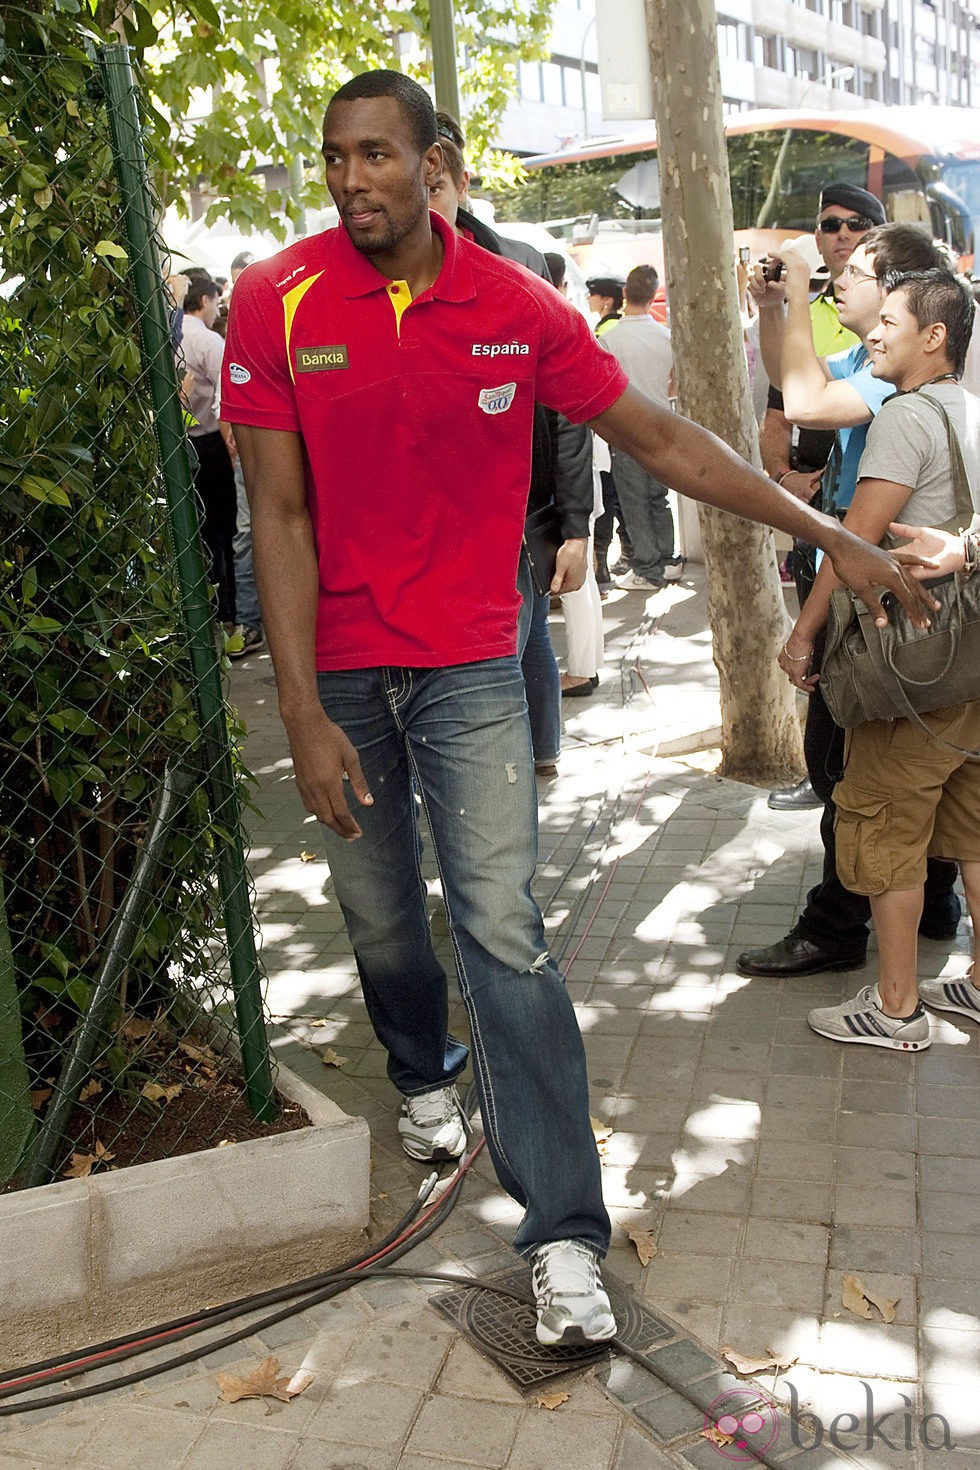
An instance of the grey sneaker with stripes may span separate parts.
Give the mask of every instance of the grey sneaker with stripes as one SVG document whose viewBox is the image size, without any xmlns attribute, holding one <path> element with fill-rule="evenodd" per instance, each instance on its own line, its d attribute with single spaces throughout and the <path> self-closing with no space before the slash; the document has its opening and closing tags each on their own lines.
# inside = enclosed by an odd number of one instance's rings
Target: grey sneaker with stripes
<svg viewBox="0 0 980 1470">
<path fill-rule="evenodd" d="M 835 1041 L 869 1045 L 908 1052 L 922 1051 L 931 1045 L 929 1019 L 920 1003 L 912 1015 L 903 1019 L 889 1017 L 882 1009 L 877 985 L 870 985 L 861 990 L 856 997 L 838 1006 L 814 1009 L 809 1012 L 808 1023 L 815 1032 Z"/>
<path fill-rule="evenodd" d="M 939 1010 L 954 1012 L 980 1023 L 980 990 L 972 982 L 973 966 L 965 977 L 957 979 L 937 979 L 921 980 L 919 984 L 920 999 L 929 1007 Z"/>
</svg>

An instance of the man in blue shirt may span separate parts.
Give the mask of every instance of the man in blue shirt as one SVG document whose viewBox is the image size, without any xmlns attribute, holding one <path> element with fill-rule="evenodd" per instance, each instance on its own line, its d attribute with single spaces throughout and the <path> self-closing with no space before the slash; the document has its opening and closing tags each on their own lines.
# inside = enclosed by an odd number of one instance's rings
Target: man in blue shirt
<svg viewBox="0 0 980 1470">
<path fill-rule="evenodd" d="M 856 247 L 836 280 L 840 323 L 860 336 L 859 344 L 828 358 L 819 358 L 814 348 L 809 307 L 809 269 L 801 256 L 788 249 L 782 254 L 784 269 L 781 283 L 766 283 L 758 266 L 751 287 L 761 309 L 760 340 L 768 376 L 782 391 L 787 418 L 803 427 L 836 430 L 833 451 L 822 481 L 822 509 L 841 518 L 852 500 L 869 424 L 895 386 L 872 375 L 865 338 L 877 325 L 885 291 L 880 283 L 888 273 L 926 270 L 945 263 L 927 235 L 913 225 L 893 224 L 874 228 Z M 809 778 L 824 806 L 820 827 L 825 856 L 821 882 L 810 890 L 803 913 L 787 936 L 773 944 L 743 952 L 736 962 L 741 974 L 775 978 L 860 968 L 865 962 L 871 908 L 865 896 L 851 893 L 839 880 L 836 869 L 833 788 L 844 767 L 844 733 L 832 720 L 817 684 L 811 691 L 803 745 Z M 956 874 L 955 863 L 930 861 L 920 933 L 941 940 L 955 935 L 961 904 L 952 889 Z M 818 666 L 822 648 L 815 650 L 814 667 Z"/>
</svg>

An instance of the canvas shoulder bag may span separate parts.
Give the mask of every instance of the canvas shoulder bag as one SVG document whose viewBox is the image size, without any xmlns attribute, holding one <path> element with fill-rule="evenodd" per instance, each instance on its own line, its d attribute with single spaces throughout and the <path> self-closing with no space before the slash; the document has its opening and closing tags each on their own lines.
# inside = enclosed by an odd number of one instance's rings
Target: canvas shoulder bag
<svg viewBox="0 0 980 1470">
<path fill-rule="evenodd" d="M 872 616 L 847 588 L 838 588 L 832 593 L 819 688 L 836 723 L 846 729 L 871 720 L 911 719 L 934 739 L 939 739 L 920 718 L 921 714 L 980 699 L 980 575 L 956 574 L 925 584 L 940 604 L 928 628 L 915 628 L 901 604 L 890 594 L 885 600 L 890 623 L 882 629 L 875 625 Z M 969 525 L 974 509 L 961 447 L 946 409 L 937 399 L 919 389 L 919 396 L 932 404 L 946 424 L 956 513 L 943 529 L 951 530 Z M 980 759 L 980 751 L 961 751 L 974 759 Z"/>
</svg>

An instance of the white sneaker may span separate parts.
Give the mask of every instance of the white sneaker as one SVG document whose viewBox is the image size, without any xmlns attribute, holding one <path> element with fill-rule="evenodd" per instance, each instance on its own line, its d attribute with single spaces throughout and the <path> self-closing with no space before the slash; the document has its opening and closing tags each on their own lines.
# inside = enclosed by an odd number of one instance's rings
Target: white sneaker
<svg viewBox="0 0 980 1470">
<path fill-rule="evenodd" d="M 457 1159 L 464 1151 L 467 1139 L 466 1121 L 454 1085 L 449 1085 L 420 1095 L 404 1098 L 398 1128 L 403 1148 L 409 1157 L 425 1162 Z"/>
<path fill-rule="evenodd" d="M 532 1258 L 532 1283 L 536 1301 L 537 1318 L 536 1337 L 543 1345 L 609 1340 L 616 1334 L 616 1324 L 607 1294 L 602 1285 L 597 1256 L 590 1247 L 579 1241 L 563 1239 L 541 1245 Z"/>
<path fill-rule="evenodd" d="M 906 1018 L 891 1018 L 882 1011 L 877 985 L 869 985 L 861 990 L 856 997 L 838 1006 L 813 1009 L 808 1014 L 808 1024 L 816 1033 L 839 1042 L 863 1044 L 909 1052 L 922 1051 L 930 1046 L 931 1040 L 928 1018 L 920 1003 L 912 1015 Z"/>
<path fill-rule="evenodd" d="M 630 591 L 634 590 L 652 592 L 661 590 L 664 585 L 662 581 L 652 581 L 631 570 L 617 580 L 616 586 L 621 590 Z"/>
<path fill-rule="evenodd" d="M 972 984 L 973 966 L 962 978 L 952 980 L 926 979 L 919 981 L 919 992 L 921 1000 L 933 1009 L 954 1012 L 980 1023 L 980 991 Z"/>
<path fill-rule="evenodd" d="M 666 562 L 664 566 L 663 576 L 664 582 L 669 584 L 678 582 L 682 577 L 685 565 L 685 558 L 682 556 L 677 556 Z"/>
</svg>

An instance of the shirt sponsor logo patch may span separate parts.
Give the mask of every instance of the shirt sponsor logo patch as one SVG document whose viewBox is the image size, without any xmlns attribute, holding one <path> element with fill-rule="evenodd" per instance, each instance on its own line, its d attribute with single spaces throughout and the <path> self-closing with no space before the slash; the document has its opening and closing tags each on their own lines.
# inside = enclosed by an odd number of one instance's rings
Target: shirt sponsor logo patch
<svg viewBox="0 0 980 1470">
<path fill-rule="evenodd" d="M 506 412 L 513 402 L 517 385 L 515 381 L 497 387 L 484 389 L 480 391 L 478 402 L 481 410 L 488 415 L 492 415 Z"/>
<path fill-rule="evenodd" d="M 298 348 L 295 353 L 296 370 L 302 373 L 335 370 L 348 368 L 348 350 L 345 343 L 318 347 Z"/>
<path fill-rule="evenodd" d="M 519 355 L 523 356 L 531 354 L 529 344 L 513 341 L 506 343 L 476 343 L 472 345 L 471 354 L 476 357 L 485 356 L 495 357 L 499 355 Z"/>
<path fill-rule="evenodd" d="M 229 376 L 231 383 L 238 385 L 242 385 L 247 384 L 250 380 L 251 374 L 245 367 L 237 363 L 232 362 L 229 367 Z"/>
</svg>

